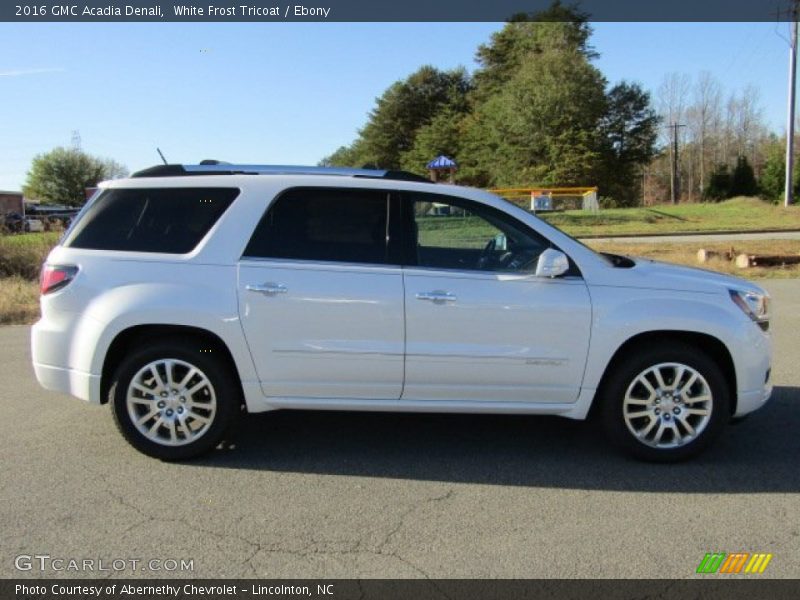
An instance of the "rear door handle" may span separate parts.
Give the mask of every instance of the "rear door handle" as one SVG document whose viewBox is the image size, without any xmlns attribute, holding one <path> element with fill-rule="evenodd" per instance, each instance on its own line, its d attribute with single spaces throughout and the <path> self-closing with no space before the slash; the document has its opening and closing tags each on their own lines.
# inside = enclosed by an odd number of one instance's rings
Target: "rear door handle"
<svg viewBox="0 0 800 600">
<path fill-rule="evenodd" d="M 421 292 L 416 294 L 416 298 L 419 300 L 431 301 L 437 304 L 442 304 L 448 302 L 455 302 L 458 298 L 450 292 L 439 290 L 428 292 Z"/>
<path fill-rule="evenodd" d="M 288 292 L 288 288 L 282 284 L 269 282 L 268 283 L 258 284 L 250 284 L 246 285 L 246 290 L 254 292 L 261 293 L 265 295 L 270 295 L 283 294 Z"/>
</svg>

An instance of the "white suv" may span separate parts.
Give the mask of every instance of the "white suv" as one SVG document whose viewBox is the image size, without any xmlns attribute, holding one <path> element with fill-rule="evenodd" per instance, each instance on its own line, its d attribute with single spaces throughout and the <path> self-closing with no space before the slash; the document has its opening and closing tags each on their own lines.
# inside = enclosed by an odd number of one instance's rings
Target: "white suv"
<svg viewBox="0 0 800 600">
<path fill-rule="evenodd" d="M 402 172 L 305 167 L 270 167 L 205 161 L 199 165 L 162 165 L 102 185 L 49 256 L 41 274 L 41 319 L 31 330 L 35 373 L 42 386 L 98 404 L 109 402 L 120 433 L 139 451 L 166 460 L 186 459 L 217 446 L 239 413 L 286 409 L 313 409 L 544 414 L 583 419 L 595 414 L 614 442 L 641 458 L 666 461 L 687 458 L 709 445 L 728 420 L 760 408 L 770 396 L 769 297 L 763 289 L 738 278 L 650 261 L 597 253 L 520 208 L 481 190 L 432 183 Z"/>
</svg>

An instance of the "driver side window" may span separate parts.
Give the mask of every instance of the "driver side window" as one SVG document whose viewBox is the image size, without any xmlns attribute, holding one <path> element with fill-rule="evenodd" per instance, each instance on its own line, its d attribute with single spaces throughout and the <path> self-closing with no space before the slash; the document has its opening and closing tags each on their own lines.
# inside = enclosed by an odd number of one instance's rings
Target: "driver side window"
<svg viewBox="0 0 800 600">
<path fill-rule="evenodd" d="M 535 270 L 537 258 L 550 245 L 546 240 L 499 210 L 476 203 L 455 198 L 430 194 L 417 194 L 411 197 L 410 205 L 413 218 L 410 250 L 415 256 L 417 266 L 444 269 L 513 272 L 527 272 Z"/>
</svg>

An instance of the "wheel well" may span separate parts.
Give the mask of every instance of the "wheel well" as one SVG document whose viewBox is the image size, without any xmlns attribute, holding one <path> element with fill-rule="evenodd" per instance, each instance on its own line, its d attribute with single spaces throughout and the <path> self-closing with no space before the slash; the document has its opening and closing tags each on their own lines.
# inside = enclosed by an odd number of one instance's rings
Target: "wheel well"
<svg viewBox="0 0 800 600">
<path fill-rule="evenodd" d="M 112 342 L 106 354 L 102 370 L 101 383 L 101 403 L 108 403 L 112 376 L 126 355 L 135 347 L 150 340 L 168 337 L 179 337 L 183 340 L 194 339 L 201 345 L 202 350 L 215 351 L 226 363 L 238 383 L 240 381 L 234 360 L 227 346 L 219 336 L 207 330 L 189 326 L 183 326 L 154 324 L 135 326 L 124 330 L 117 335 Z"/>
<path fill-rule="evenodd" d="M 654 343 L 662 343 L 670 341 L 679 341 L 700 348 L 714 360 L 722 371 L 730 392 L 731 401 L 730 406 L 731 414 L 735 413 L 738 399 L 735 367 L 731 355 L 724 343 L 710 335 L 694 332 L 667 330 L 663 331 L 652 331 L 638 334 L 629 339 L 619 347 L 609 362 L 598 386 L 590 411 L 590 417 L 595 415 L 599 404 L 597 400 L 604 392 L 604 388 L 610 375 L 624 358 L 640 348 L 649 347 Z"/>
</svg>

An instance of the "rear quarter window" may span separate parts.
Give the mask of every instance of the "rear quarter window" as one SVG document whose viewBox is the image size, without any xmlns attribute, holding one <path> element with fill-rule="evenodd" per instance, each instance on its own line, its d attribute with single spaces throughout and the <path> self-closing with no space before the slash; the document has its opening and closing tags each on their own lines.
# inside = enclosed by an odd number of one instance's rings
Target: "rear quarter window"
<svg viewBox="0 0 800 600">
<path fill-rule="evenodd" d="M 192 251 L 230 205 L 239 193 L 237 188 L 153 188 L 139 189 L 129 188 L 107 190 L 101 193 L 87 209 L 66 237 L 62 245 L 75 248 L 184 254 Z"/>
</svg>

